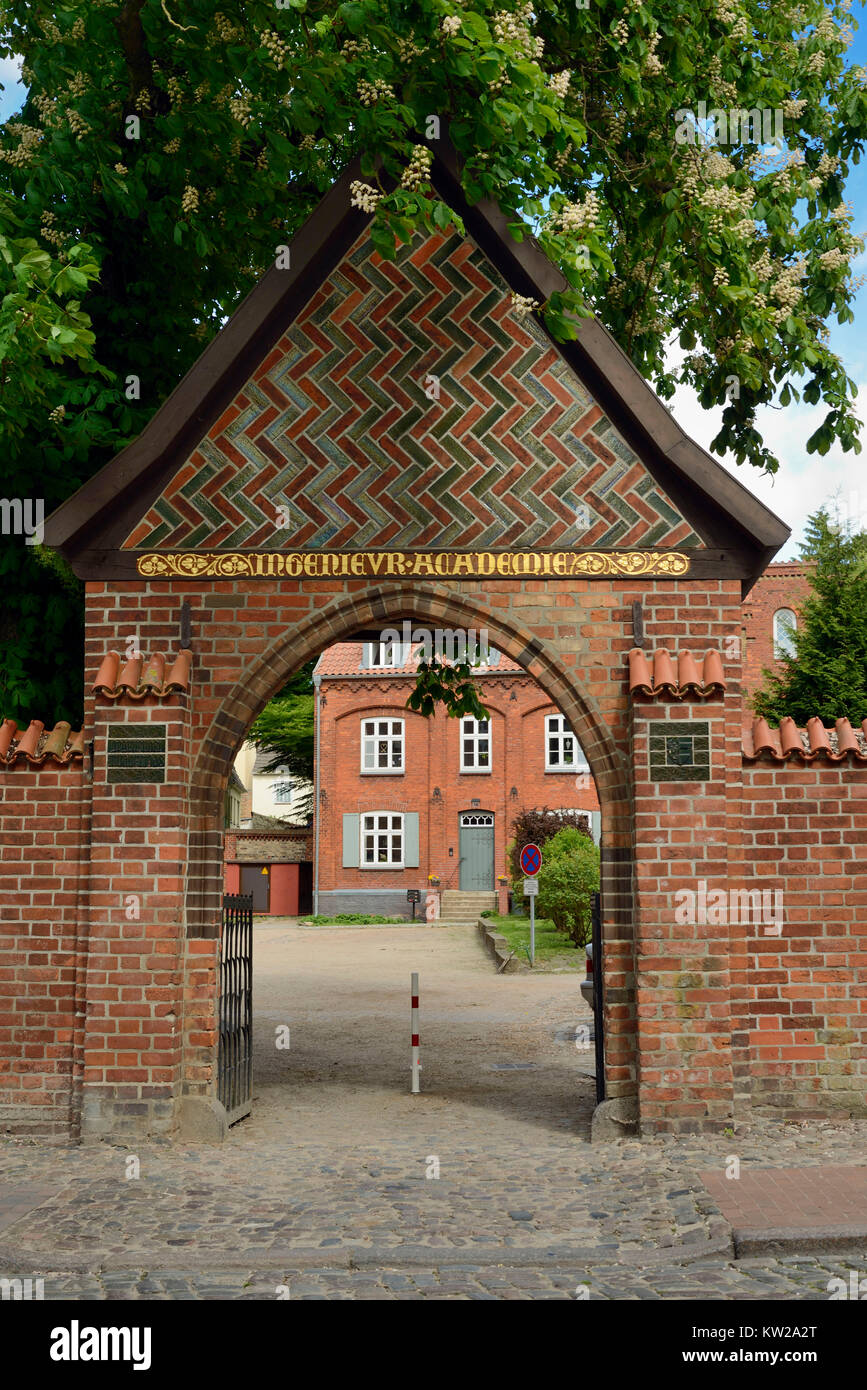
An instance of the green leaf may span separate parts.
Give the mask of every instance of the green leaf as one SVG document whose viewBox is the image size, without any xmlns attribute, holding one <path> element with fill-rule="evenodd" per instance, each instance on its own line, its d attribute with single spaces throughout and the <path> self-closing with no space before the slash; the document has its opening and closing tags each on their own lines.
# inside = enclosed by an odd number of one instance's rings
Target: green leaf
<svg viewBox="0 0 867 1390">
<path fill-rule="evenodd" d="M 486 21 L 477 13 L 473 11 L 464 11 L 461 16 L 461 33 L 467 37 L 480 43 L 491 43 L 491 35 Z"/>
<path fill-rule="evenodd" d="M 338 12 L 352 33 L 361 34 L 367 25 L 368 17 L 364 6 L 354 0 L 348 0 L 348 3 L 339 4 Z"/>
</svg>

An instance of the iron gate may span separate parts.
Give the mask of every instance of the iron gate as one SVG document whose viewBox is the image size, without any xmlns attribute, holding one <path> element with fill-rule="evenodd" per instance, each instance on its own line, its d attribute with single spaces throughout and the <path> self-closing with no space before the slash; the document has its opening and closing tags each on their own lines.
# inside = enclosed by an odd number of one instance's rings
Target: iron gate
<svg viewBox="0 0 867 1390">
<path fill-rule="evenodd" d="M 233 1124 L 250 1113 L 252 1097 L 252 947 L 253 895 L 224 895 L 223 899 L 220 971 L 218 1070 L 218 1098 L 226 1110 L 229 1124 Z"/>
<path fill-rule="evenodd" d="M 599 892 L 593 894 L 591 915 L 592 929 L 593 997 L 596 1084 L 596 1093 L 597 1103 L 601 1103 L 605 1098 L 604 1053 L 604 1012 L 603 1008 L 604 986 L 603 940 L 601 912 L 601 896 Z"/>
</svg>

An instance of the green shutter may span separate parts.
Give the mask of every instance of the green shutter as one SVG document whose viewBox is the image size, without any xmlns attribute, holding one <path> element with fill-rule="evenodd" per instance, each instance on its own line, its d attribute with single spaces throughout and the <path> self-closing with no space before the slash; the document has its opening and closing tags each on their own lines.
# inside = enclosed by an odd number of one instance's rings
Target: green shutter
<svg viewBox="0 0 867 1390">
<path fill-rule="evenodd" d="M 343 867 L 359 867 L 359 814 L 343 814 Z"/>
<path fill-rule="evenodd" d="M 404 867 L 419 867 L 419 818 L 418 813 L 407 813 L 404 817 L 404 833 L 405 837 L 404 858 Z"/>
</svg>

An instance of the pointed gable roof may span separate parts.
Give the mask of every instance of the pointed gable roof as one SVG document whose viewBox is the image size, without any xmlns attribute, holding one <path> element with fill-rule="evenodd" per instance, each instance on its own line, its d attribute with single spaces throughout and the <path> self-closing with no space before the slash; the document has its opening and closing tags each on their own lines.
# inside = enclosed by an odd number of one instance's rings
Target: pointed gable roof
<svg viewBox="0 0 867 1390">
<path fill-rule="evenodd" d="M 282 340 L 349 255 L 363 243 L 371 216 L 351 206 L 350 185 L 361 174 L 358 160 L 345 171 L 292 242 L 289 269 L 270 268 L 138 437 L 54 513 L 45 525 L 47 542 L 62 549 L 79 575 L 90 578 L 133 576 L 136 547 L 256 544 L 255 515 L 248 529 L 251 539 L 239 541 L 237 531 L 215 541 L 201 539 L 208 529 L 183 524 L 184 487 L 196 485 L 210 462 L 214 489 L 227 474 L 217 435 L 225 420 L 239 413 L 237 403 L 254 376 L 258 382 Z M 585 387 L 595 414 L 614 443 L 603 440 L 597 452 L 615 461 L 637 459 L 646 471 L 645 483 L 621 501 L 631 516 L 649 513 L 662 527 L 660 545 L 690 545 L 692 576 L 738 575 L 748 588 L 788 537 L 790 529 L 684 432 L 607 331 L 592 317 L 577 321 L 577 339 L 555 344 L 534 321 L 532 337 L 572 370 L 573 392 Z M 506 288 L 540 302 L 566 287 L 562 276 L 531 239 L 518 243 L 509 236 L 505 214 L 489 201 L 469 206 L 461 187 L 457 158 L 451 146 L 441 141 L 433 147 L 432 183 L 439 195 L 463 218 L 468 235 Z M 354 512 L 349 506 L 331 527 L 297 524 L 300 545 L 345 544 Z M 387 531 L 359 536 L 360 545 L 443 544 L 406 526 L 390 539 Z M 521 499 L 504 521 L 498 543 L 496 503 L 482 544 L 514 545 L 515 515 L 520 516 Z M 618 545 L 618 529 L 610 526 L 589 536 L 589 545 Z M 571 438 L 554 441 L 566 451 L 581 442 Z M 544 526 L 528 543 L 546 545 Z M 287 545 L 287 537 L 278 533 L 273 548 Z M 235 464 L 257 470 L 243 455 Z M 582 544 L 564 533 L 559 543 Z M 446 544 L 461 544 L 451 533 Z M 528 377 L 530 390 L 542 388 Z"/>
</svg>

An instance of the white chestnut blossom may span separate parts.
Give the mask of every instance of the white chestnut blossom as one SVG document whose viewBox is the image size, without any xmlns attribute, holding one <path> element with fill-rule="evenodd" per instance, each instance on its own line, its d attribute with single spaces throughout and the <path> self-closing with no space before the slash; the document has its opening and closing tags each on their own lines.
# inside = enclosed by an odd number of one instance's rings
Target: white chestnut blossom
<svg viewBox="0 0 867 1390">
<path fill-rule="evenodd" d="M 369 185 L 357 180 L 350 184 L 350 197 L 351 205 L 366 213 L 375 212 L 377 206 L 383 195 Z"/>
</svg>

